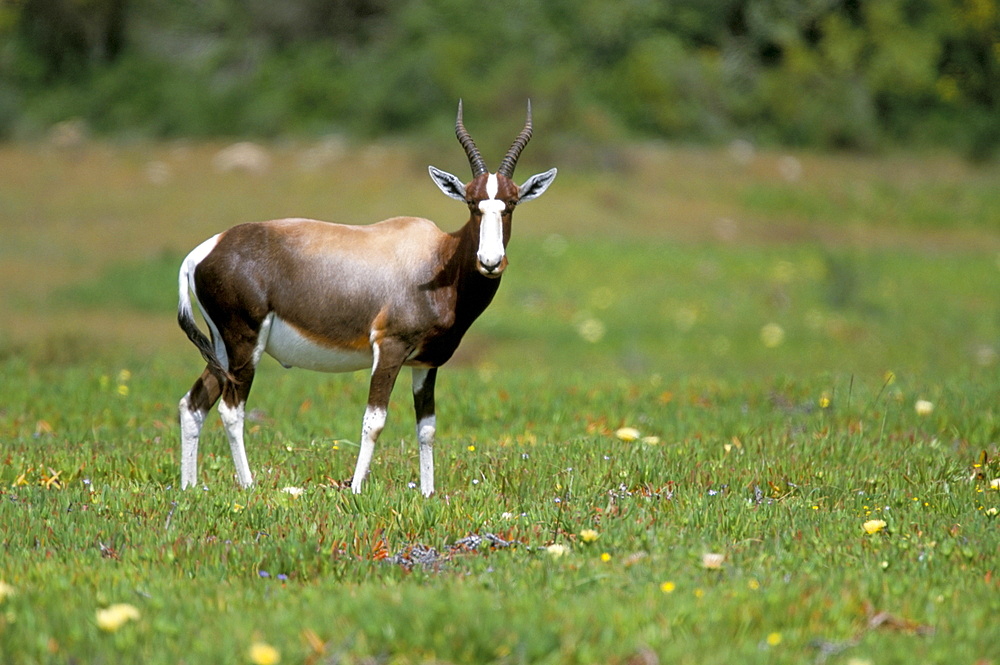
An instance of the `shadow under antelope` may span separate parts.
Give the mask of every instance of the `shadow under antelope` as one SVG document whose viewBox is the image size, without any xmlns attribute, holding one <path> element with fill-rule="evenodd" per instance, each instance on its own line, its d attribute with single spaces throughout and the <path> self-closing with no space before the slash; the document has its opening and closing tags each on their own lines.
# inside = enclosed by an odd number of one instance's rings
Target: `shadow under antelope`
<svg viewBox="0 0 1000 665">
<path fill-rule="evenodd" d="M 506 252 L 514 206 L 542 195 L 556 177 L 556 168 L 530 177 L 518 187 L 512 179 L 517 160 L 533 133 L 529 101 L 526 122 L 495 173 L 490 172 L 463 123 L 460 101 L 455 132 L 471 164 L 473 179 L 465 185 L 457 176 L 429 166 L 430 177 L 445 194 L 468 205 L 469 221 L 455 233 L 446 233 L 426 218 L 396 217 L 368 226 L 352 226 L 298 218 L 242 224 L 209 238 L 187 255 L 180 268 L 178 323 L 206 360 L 206 368 L 180 402 L 181 488 L 196 484 L 199 435 L 208 412 L 217 401 L 240 483 L 245 488 L 253 483 L 243 441 L 245 406 L 259 361 L 265 352 L 283 365 L 333 373 L 371 369 L 369 396 L 362 423 L 360 450 L 352 482 L 352 492 L 359 493 L 370 466 L 375 444 L 384 426 L 390 395 L 402 366 L 411 366 L 422 494 L 434 493 L 433 443 L 436 430 L 434 392 L 437 369 L 450 359 L 468 328 L 492 301 L 507 263 Z M 192 302 L 197 303 L 210 332 L 205 336 L 196 323 Z"/>
</svg>

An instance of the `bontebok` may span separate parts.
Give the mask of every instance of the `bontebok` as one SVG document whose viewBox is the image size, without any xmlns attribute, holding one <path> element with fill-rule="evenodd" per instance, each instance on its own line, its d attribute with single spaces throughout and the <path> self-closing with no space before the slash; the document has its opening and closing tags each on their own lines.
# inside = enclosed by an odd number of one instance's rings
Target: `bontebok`
<svg viewBox="0 0 1000 665">
<path fill-rule="evenodd" d="M 467 185 L 454 175 L 429 166 L 430 177 L 445 194 L 467 204 L 471 219 L 457 232 L 447 234 L 426 218 L 397 217 L 367 226 L 350 226 L 304 219 L 286 219 L 238 225 L 203 242 L 184 259 L 179 274 L 178 322 L 208 364 L 180 403 L 181 455 L 181 487 L 196 484 L 199 435 L 209 409 L 218 401 L 240 485 L 249 487 L 253 481 L 243 442 L 245 407 L 259 360 L 265 352 L 284 365 L 334 373 L 371 369 L 369 396 L 362 423 L 360 450 L 351 489 L 360 493 L 379 436 L 384 426 L 390 395 L 401 367 L 411 366 L 420 463 L 421 490 L 425 496 L 434 492 L 433 447 L 435 431 L 434 389 L 437 369 L 451 357 L 467 329 L 491 302 L 507 264 L 506 252 L 514 206 L 540 196 L 555 179 L 556 169 L 530 177 L 519 187 L 512 180 L 517 159 L 532 135 L 530 102 L 526 122 L 495 173 L 490 172 L 463 123 L 460 101 L 455 131 L 472 167 L 473 178 Z M 196 325 L 191 301 L 197 302 L 210 332 L 207 337 Z"/>
</svg>

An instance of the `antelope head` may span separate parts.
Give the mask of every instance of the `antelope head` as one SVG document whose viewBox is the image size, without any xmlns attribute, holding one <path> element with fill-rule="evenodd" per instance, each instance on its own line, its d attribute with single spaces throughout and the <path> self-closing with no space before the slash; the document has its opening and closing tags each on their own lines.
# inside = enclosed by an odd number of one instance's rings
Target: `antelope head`
<svg viewBox="0 0 1000 665">
<path fill-rule="evenodd" d="M 471 214 L 470 223 L 478 228 L 478 246 L 476 254 L 476 267 L 479 273 L 489 278 L 499 278 L 508 264 L 505 252 L 510 235 L 511 217 L 514 207 L 518 204 L 539 197 L 549 186 L 557 175 L 556 168 L 532 176 L 519 186 L 513 181 L 513 173 L 520 155 L 532 135 L 531 105 L 529 100 L 525 125 L 503 159 L 497 172 L 491 173 L 463 123 L 462 104 L 459 100 L 456 124 L 456 135 L 470 162 L 473 178 L 467 185 L 455 175 L 430 166 L 429 171 L 431 178 L 446 195 L 467 204 Z"/>
</svg>

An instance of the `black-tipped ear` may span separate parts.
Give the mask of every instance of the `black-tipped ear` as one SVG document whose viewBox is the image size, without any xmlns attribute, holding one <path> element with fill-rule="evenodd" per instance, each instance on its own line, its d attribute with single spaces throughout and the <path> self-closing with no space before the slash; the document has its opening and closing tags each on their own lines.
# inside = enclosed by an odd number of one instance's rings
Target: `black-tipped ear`
<svg viewBox="0 0 1000 665">
<path fill-rule="evenodd" d="M 519 188 L 519 203 L 531 200 L 537 198 L 542 195 L 554 180 L 557 174 L 557 169 L 554 168 L 546 172 L 534 175 L 527 179 Z"/>
<path fill-rule="evenodd" d="M 456 176 L 450 173 L 441 170 L 429 165 L 428 169 L 430 176 L 435 183 L 447 196 L 464 202 L 466 198 L 465 184 Z"/>
</svg>

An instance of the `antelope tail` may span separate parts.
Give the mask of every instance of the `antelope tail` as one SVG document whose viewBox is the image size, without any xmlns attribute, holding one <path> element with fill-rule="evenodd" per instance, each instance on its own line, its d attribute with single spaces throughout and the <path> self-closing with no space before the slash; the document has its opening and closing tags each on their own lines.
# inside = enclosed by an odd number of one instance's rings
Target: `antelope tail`
<svg viewBox="0 0 1000 665">
<path fill-rule="evenodd" d="M 223 346 L 221 350 L 223 358 L 219 357 L 220 353 L 212 339 L 205 335 L 197 325 L 192 305 L 191 294 L 194 290 L 193 273 L 200 260 L 194 256 L 197 250 L 187 256 L 181 265 L 178 278 L 179 298 L 177 319 L 180 327 L 191 341 L 197 348 L 207 363 L 209 371 L 222 383 L 226 381 L 237 382 L 228 369 L 228 359 Z M 211 321 L 203 312 L 209 327 L 213 327 Z"/>
</svg>

